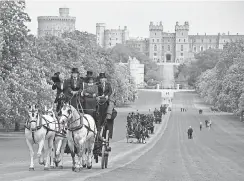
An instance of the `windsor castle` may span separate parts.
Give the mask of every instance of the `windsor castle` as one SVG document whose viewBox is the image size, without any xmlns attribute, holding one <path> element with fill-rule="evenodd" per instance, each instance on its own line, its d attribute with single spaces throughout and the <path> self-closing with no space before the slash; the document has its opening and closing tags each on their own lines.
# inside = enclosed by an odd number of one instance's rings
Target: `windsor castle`
<svg viewBox="0 0 244 181">
<path fill-rule="evenodd" d="M 165 32 L 163 26 L 162 22 L 156 23 L 150 22 L 149 27 L 149 38 L 145 38 L 141 39 L 129 37 L 129 31 L 126 25 L 122 28 L 114 29 L 106 29 L 106 23 L 96 23 L 96 40 L 98 45 L 105 48 L 111 48 L 118 44 L 123 44 L 135 49 L 145 54 L 152 60 L 158 63 L 163 63 L 167 62 L 174 63 L 181 63 L 185 61 L 194 57 L 194 53 L 198 53 L 207 49 L 223 49 L 225 44 L 228 42 L 235 41 L 240 39 L 244 39 L 244 35 L 230 35 L 229 32 L 227 34 L 205 35 L 189 35 L 189 23 L 185 21 L 183 25 L 176 22 L 175 27 L 175 31 L 171 33 Z M 59 8 L 59 16 L 38 16 L 38 36 L 52 35 L 57 36 L 61 36 L 62 33 L 66 32 L 70 32 L 75 30 L 75 26 L 76 18 L 69 16 L 69 8 Z"/>
<path fill-rule="evenodd" d="M 224 34 L 219 33 L 215 35 L 189 35 L 189 23 L 185 21 L 183 25 L 176 22 L 175 27 L 175 32 L 171 33 L 164 32 L 162 22 L 155 24 L 152 22 L 150 22 L 149 27 L 149 38 L 137 39 L 129 38 L 129 32 L 126 26 L 122 29 L 106 29 L 106 25 L 103 23 L 96 23 L 96 30 L 97 44 L 105 48 L 111 48 L 118 44 L 124 44 L 132 48 L 134 48 L 148 56 L 149 58 L 158 63 L 163 63 L 167 62 L 174 63 L 181 63 L 188 59 L 194 58 L 194 53 L 198 53 L 207 49 L 223 49 L 225 44 L 228 42 L 235 41 L 240 39 L 244 39 L 244 35 L 236 35 Z"/>
</svg>

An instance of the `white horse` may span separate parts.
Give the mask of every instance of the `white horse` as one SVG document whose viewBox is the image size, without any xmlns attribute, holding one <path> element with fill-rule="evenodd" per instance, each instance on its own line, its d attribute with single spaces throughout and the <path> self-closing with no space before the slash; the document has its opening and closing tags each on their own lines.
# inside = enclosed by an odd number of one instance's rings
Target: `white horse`
<svg viewBox="0 0 244 181">
<path fill-rule="evenodd" d="M 40 116 L 36 105 L 32 105 L 34 106 L 29 106 L 29 111 L 28 109 L 29 117 L 29 121 L 28 119 L 26 123 L 25 134 L 26 142 L 29 148 L 30 152 L 31 161 L 29 171 L 34 170 L 34 164 L 33 160 L 34 154 L 33 146 L 34 144 L 38 144 L 39 145 L 37 155 L 39 160 L 39 164 L 44 165 L 44 170 L 48 170 L 49 168 L 49 161 L 48 161 L 51 155 L 51 151 L 53 147 L 53 142 L 55 135 L 55 125 L 57 124 L 57 120 L 55 120 L 52 116 L 48 115 L 44 115 Z M 47 142 L 47 148 L 45 148 L 45 139 Z M 42 158 L 46 155 L 46 159 Z M 48 111 L 45 107 L 45 111 Z M 51 165 L 52 168 L 55 165 Z"/>
<path fill-rule="evenodd" d="M 69 104 L 65 104 L 61 110 L 61 112 L 60 123 L 67 124 L 68 130 L 67 129 L 67 134 L 68 144 L 71 151 L 71 154 L 73 163 L 72 170 L 78 172 L 80 171 L 81 165 L 81 158 L 82 160 L 82 166 L 85 167 L 87 166 L 88 170 L 92 168 L 92 159 L 95 140 L 97 132 L 95 121 L 92 116 L 91 116 L 87 114 L 82 114 L 77 111 L 73 106 Z M 77 150 L 78 160 L 79 161 L 75 162 L 75 146 Z"/>
<path fill-rule="evenodd" d="M 55 115 L 53 105 L 52 106 L 52 107 L 48 109 L 45 106 L 45 114 L 49 115 L 49 116 L 53 117 L 54 120 L 55 118 L 55 136 L 53 142 L 53 148 L 51 152 L 50 159 L 51 165 L 50 163 L 52 169 L 53 167 L 54 169 L 54 165 L 59 166 L 62 170 L 63 166 L 63 156 L 65 147 L 67 143 L 67 140 L 65 132 L 65 128 L 63 124 L 60 124 Z"/>
</svg>

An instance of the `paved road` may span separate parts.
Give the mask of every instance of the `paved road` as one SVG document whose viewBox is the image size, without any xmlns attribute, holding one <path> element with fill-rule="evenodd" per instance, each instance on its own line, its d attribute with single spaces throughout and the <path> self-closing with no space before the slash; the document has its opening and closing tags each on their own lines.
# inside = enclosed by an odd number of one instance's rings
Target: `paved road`
<svg viewBox="0 0 244 181">
<path fill-rule="evenodd" d="M 207 106 L 203 104 L 193 93 L 175 93 L 175 97 L 173 103 L 173 110 L 166 130 L 162 137 L 152 149 L 135 161 L 125 166 L 102 175 L 88 179 L 86 181 L 93 181 L 104 180 L 108 181 L 131 180 L 150 181 L 154 180 L 163 181 L 205 181 L 209 180 L 214 181 L 244 181 L 244 156 L 243 152 L 244 146 L 244 124 L 240 122 L 232 116 L 224 114 L 213 114 L 209 112 Z M 210 130 L 205 128 L 201 131 L 199 129 L 199 122 L 210 118 L 213 122 L 212 128 Z M 194 128 L 194 140 L 188 140 L 186 134 L 189 124 Z M 204 114 L 200 116 L 198 113 L 198 108 L 202 108 L 204 110 Z M 187 112 L 180 112 L 180 108 L 184 106 L 187 110 Z"/>
<path fill-rule="evenodd" d="M 35 161 L 35 165 L 37 172 L 33 173 L 28 172 L 29 162 L 29 151 L 26 144 L 23 133 L 16 133 L 12 134 L 0 133 L 0 181 L 7 180 L 14 180 L 18 178 L 21 180 L 25 180 L 35 175 L 44 175 L 43 167 L 38 165 Z M 114 127 L 114 136 L 112 142 L 114 146 L 112 146 L 113 152 L 116 157 L 116 153 L 121 153 L 119 152 L 128 151 L 125 149 L 130 149 L 132 150 L 141 145 L 127 144 L 125 141 L 125 135 L 126 117 L 128 113 L 132 111 L 136 112 L 137 110 L 141 113 L 142 112 L 148 112 L 149 108 L 153 109 L 160 106 L 161 102 L 161 92 L 155 92 L 151 93 L 146 91 L 139 91 L 139 95 L 138 99 L 135 104 L 130 105 L 129 107 L 121 108 L 117 108 L 118 114 Z M 96 164 L 93 169 L 100 170 L 100 165 L 96 168 Z M 66 156 L 69 161 L 71 160 L 70 156 Z M 66 174 L 72 170 L 66 170 L 67 172 Z M 67 169 L 71 169 L 68 166 Z M 118 159 L 121 157 L 120 155 Z M 113 157 L 113 155 L 110 156 Z"/>
<path fill-rule="evenodd" d="M 193 92 L 181 92 L 175 94 L 173 102 L 173 109 L 168 122 L 163 122 L 160 126 L 162 129 L 154 138 L 149 140 L 146 145 L 128 144 L 121 141 L 114 142 L 112 160 L 109 164 L 109 169 L 103 170 L 96 166 L 91 170 L 84 170 L 80 173 L 71 172 L 71 168 L 67 166 L 62 170 L 57 169 L 44 172 L 42 167 L 36 165 L 37 168 L 35 172 L 28 172 L 29 162 L 25 164 L 16 163 L 16 165 L 10 166 L 12 164 L 0 166 L 0 180 L 32 180 L 70 180 L 74 181 L 78 180 L 95 181 L 101 180 L 112 181 L 126 180 L 131 181 L 138 180 L 179 181 L 240 181 L 244 180 L 244 156 L 243 152 L 244 146 L 244 124 L 234 117 L 230 115 L 222 113 L 210 113 L 208 108 Z M 159 96 L 155 93 L 150 92 L 150 97 L 147 93 L 143 92 L 138 101 L 139 110 L 147 110 L 153 103 L 160 104 L 156 100 L 160 100 Z M 199 129 L 199 122 L 206 119 L 211 119 L 213 123 L 211 129 L 203 128 L 202 132 Z M 188 140 L 186 132 L 189 125 L 193 126 L 194 132 L 194 140 Z M 180 108 L 184 106 L 188 112 L 180 112 Z M 198 114 L 199 108 L 203 109 L 203 115 Z M 18 158 L 21 155 L 16 150 L 15 153 Z M 123 127 L 124 123 L 115 123 Z M 1 152 L 1 158 L 8 154 L 6 152 L 4 156 Z M 144 99 L 150 101 L 147 105 Z M 117 133 L 121 134 L 121 139 L 123 131 Z M 121 112 L 126 111 L 126 109 L 122 109 Z"/>
</svg>

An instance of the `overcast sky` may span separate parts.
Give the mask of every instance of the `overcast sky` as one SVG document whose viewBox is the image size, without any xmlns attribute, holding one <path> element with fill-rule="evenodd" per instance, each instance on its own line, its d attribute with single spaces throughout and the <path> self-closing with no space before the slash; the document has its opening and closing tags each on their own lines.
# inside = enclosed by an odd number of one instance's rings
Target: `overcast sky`
<svg viewBox="0 0 244 181">
<path fill-rule="evenodd" d="M 98 2 L 90 1 L 69 1 L 49 0 L 51 1 L 43 0 L 26 0 L 26 11 L 33 21 L 27 25 L 32 33 L 36 35 L 37 31 L 37 16 L 57 16 L 59 7 L 66 7 L 70 8 L 70 16 L 76 17 L 76 30 L 85 31 L 96 34 L 96 23 L 106 23 L 108 29 L 113 29 L 126 26 L 129 29 L 130 37 L 148 37 L 149 33 L 149 25 L 150 21 L 157 22 L 162 21 L 165 32 L 174 32 L 174 27 L 177 20 L 181 24 L 188 20 L 190 27 L 189 34 L 217 34 L 218 32 L 227 34 L 228 30 L 232 34 L 240 33 L 244 35 L 244 2 L 181 2 L 183 1 L 175 2 L 156 2 L 142 1 L 120 2 L 96 1 Z"/>
</svg>

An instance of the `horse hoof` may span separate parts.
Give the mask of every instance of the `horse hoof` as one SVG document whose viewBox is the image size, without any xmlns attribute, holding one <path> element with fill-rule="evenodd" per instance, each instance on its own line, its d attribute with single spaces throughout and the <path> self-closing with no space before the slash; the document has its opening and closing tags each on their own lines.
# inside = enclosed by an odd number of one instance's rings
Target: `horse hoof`
<svg viewBox="0 0 244 181">
<path fill-rule="evenodd" d="M 45 163 L 43 162 L 39 162 L 40 165 L 45 165 Z"/>
<path fill-rule="evenodd" d="M 52 169 L 56 168 L 54 166 L 50 166 L 51 170 Z"/>
<path fill-rule="evenodd" d="M 44 167 L 44 170 L 47 171 L 50 169 L 48 167 Z"/>
<path fill-rule="evenodd" d="M 60 167 L 59 165 L 59 169 L 63 169 L 63 168 L 62 164 Z"/>
<path fill-rule="evenodd" d="M 74 172 L 80 172 L 80 168 L 74 168 Z"/>
<path fill-rule="evenodd" d="M 30 167 L 29 170 L 30 171 L 34 171 L 34 167 Z"/>
<path fill-rule="evenodd" d="M 84 167 L 82 168 L 86 168 L 86 164 L 82 165 Z"/>
<path fill-rule="evenodd" d="M 92 167 L 92 165 L 88 166 L 87 165 L 87 169 L 91 169 Z"/>
</svg>

